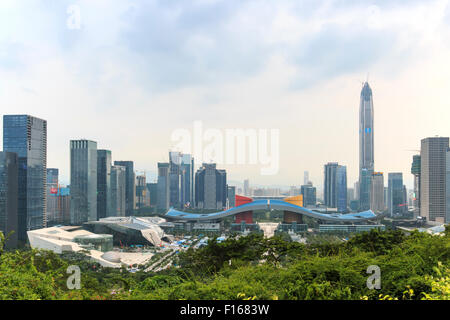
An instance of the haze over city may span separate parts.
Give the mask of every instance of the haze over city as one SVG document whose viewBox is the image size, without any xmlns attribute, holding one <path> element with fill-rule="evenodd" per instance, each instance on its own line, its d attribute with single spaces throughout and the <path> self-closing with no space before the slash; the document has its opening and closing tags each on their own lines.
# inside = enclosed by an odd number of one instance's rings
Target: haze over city
<svg viewBox="0 0 450 320">
<path fill-rule="evenodd" d="M 113 160 L 134 160 L 136 170 L 156 172 L 156 162 L 168 161 L 168 151 L 172 145 L 171 133 L 180 128 L 192 130 L 194 121 L 201 120 L 205 128 L 224 130 L 228 128 L 280 129 L 280 169 L 277 175 L 260 175 L 260 166 L 221 166 L 228 171 L 230 180 L 250 179 L 252 184 L 301 185 L 305 169 L 316 186 L 323 185 L 323 164 L 334 161 L 347 166 L 349 188 L 358 179 L 358 119 L 360 91 L 367 78 L 373 91 L 374 111 L 375 171 L 402 172 L 407 188 L 412 188 L 413 177 L 410 172 L 412 157 L 420 148 L 420 140 L 425 137 L 450 135 L 447 119 L 450 115 L 446 93 L 450 76 L 448 58 L 450 51 L 450 1 L 378 1 L 376 5 L 366 0 L 348 5 L 339 1 L 307 2 L 299 5 L 294 1 L 197 1 L 189 3 L 166 1 L 120 1 L 28 1 L 24 3 L 3 0 L 0 4 L 0 37 L 0 102 L 2 114 L 30 114 L 48 121 L 48 167 L 60 168 L 61 181 L 69 182 L 69 140 L 83 138 L 95 140 L 100 148 L 113 150 Z"/>
</svg>

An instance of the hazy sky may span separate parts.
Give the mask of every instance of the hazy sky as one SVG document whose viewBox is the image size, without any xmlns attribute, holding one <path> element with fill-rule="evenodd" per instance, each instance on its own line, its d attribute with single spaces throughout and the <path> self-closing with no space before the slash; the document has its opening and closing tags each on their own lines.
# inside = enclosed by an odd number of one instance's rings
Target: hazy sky
<svg viewBox="0 0 450 320">
<path fill-rule="evenodd" d="M 205 128 L 260 128 L 280 130 L 280 169 L 278 175 L 260 175 L 260 166 L 228 166 L 228 179 L 235 180 L 247 179 L 256 184 L 299 185 L 303 180 L 303 171 L 308 170 L 312 181 L 320 187 L 323 183 L 323 164 L 333 160 L 347 166 L 349 187 L 356 181 L 358 172 L 358 113 L 361 84 L 368 76 L 374 95 L 375 170 L 386 172 L 403 172 L 406 185 L 412 186 L 410 167 L 414 150 L 420 148 L 420 139 L 430 136 L 450 136 L 450 1 L 280 1 L 205 0 L 187 1 L 130 1 L 0 0 L 0 114 L 28 114 L 48 120 L 48 167 L 59 167 L 64 182 L 69 179 L 69 139 L 85 138 L 97 141 L 99 148 L 111 149 L 114 160 L 134 160 L 137 170 L 155 172 L 157 161 L 167 161 L 172 131 L 182 128 L 192 130 L 194 121 L 201 120 Z"/>
</svg>

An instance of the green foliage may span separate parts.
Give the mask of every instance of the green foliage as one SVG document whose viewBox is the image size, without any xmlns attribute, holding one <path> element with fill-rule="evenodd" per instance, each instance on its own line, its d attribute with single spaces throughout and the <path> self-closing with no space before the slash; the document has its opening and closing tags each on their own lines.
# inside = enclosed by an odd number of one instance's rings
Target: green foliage
<svg viewBox="0 0 450 320">
<path fill-rule="evenodd" d="M 157 272 L 142 272 L 130 273 L 125 268 L 119 269 L 103 268 L 82 254 L 70 253 L 59 255 L 47 251 L 23 250 L 3 252 L 0 258 L 0 299 L 222 299 L 393 299 L 449 299 L 450 236 L 448 229 L 443 236 L 435 236 L 425 233 L 413 232 L 409 236 L 397 231 L 375 231 L 355 235 L 345 243 L 334 237 L 312 237 L 307 245 L 287 240 L 280 236 L 266 238 L 256 233 L 245 237 L 230 238 L 220 243 L 213 239 L 206 246 L 199 249 L 190 249 L 177 255 L 175 263 L 181 267 Z M 378 265 L 381 271 L 381 290 L 373 290 L 366 288 L 367 268 L 371 265 Z M 69 265 L 78 265 L 81 270 L 81 290 L 69 290 L 66 285 L 68 275 L 66 271 Z"/>
</svg>

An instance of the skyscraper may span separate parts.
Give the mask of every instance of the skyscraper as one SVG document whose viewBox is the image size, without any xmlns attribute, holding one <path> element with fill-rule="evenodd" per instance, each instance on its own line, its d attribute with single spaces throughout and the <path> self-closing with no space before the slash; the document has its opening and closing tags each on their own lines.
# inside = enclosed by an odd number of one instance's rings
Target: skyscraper
<svg viewBox="0 0 450 320">
<path fill-rule="evenodd" d="M 169 208 L 170 200 L 170 192 L 169 167 L 170 167 L 169 163 L 158 163 L 158 167 L 157 190 L 157 208 L 166 210 Z"/>
<path fill-rule="evenodd" d="M 126 216 L 132 216 L 136 207 L 136 189 L 135 180 L 134 165 L 133 161 L 114 161 L 114 165 L 123 166 L 126 168 Z"/>
<path fill-rule="evenodd" d="M 371 177 L 374 170 L 374 113 L 372 91 L 368 83 L 365 82 L 361 91 L 360 99 L 359 118 L 359 189 L 360 210 L 368 210 L 370 207 L 370 189 Z"/>
<path fill-rule="evenodd" d="M 243 191 L 245 196 L 251 196 L 250 188 L 249 179 L 245 179 L 247 180 L 244 180 L 244 184 Z"/>
<path fill-rule="evenodd" d="M 370 209 L 376 213 L 380 213 L 384 211 L 385 207 L 384 198 L 384 177 L 382 172 L 375 172 L 372 174 L 371 193 L 371 204 Z"/>
<path fill-rule="evenodd" d="M 146 176 L 144 175 L 140 175 L 136 176 L 136 204 L 137 210 L 146 206 L 145 200 L 147 188 L 146 181 Z"/>
<path fill-rule="evenodd" d="M 61 224 L 63 219 L 63 218 L 59 209 L 59 201 L 58 192 L 59 184 L 58 186 L 59 178 L 59 170 L 56 168 L 47 168 L 47 183 L 46 187 L 47 201 L 46 209 L 47 207 L 47 226 L 51 226 L 57 224 Z"/>
<path fill-rule="evenodd" d="M 421 159 L 420 155 L 414 155 L 413 157 L 413 161 L 411 167 L 411 173 L 413 174 L 414 178 L 414 191 L 413 198 L 414 216 L 416 217 L 420 215 L 420 187 L 421 181 L 420 183 L 421 165 Z"/>
<path fill-rule="evenodd" d="M 329 162 L 324 167 L 324 203 L 327 207 L 336 208 L 337 206 L 336 174 L 338 163 L 336 162 Z"/>
<path fill-rule="evenodd" d="M 430 221 L 443 222 L 445 221 L 446 206 L 446 153 L 449 146 L 449 137 L 429 137 L 421 140 L 421 172 L 420 177 L 421 181 L 420 194 L 420 203 L 421 207 L 420 211 L 420 215 Z"/>
<path fill-rule="evenodd" d="M 347 211 L 347 179 L 346 168 L 345 166 L 341 166 L 336 162 L 329 162 L 324 167 L 324 202 L 326 206 L 332 208 L 336 208 L 340 211 Z"/>
<path fill-rule="evenodd" d="M 195 196 L 196 198 L 195 203 L 197 208 L 206 209 L 222 209 L 226 207 L 227 192 L 226 181 L 226 174 L 225 170 L 220 170 L 216 169 L 216 164 L 208 164 L 204 163 L 201 168 L 198 169 L 195 176 L 195 189 L 196 187 Z"/>
<path fill-rule="evenodd" d="M 8 236 L 12 232 L 5 244 L 7 248 L 15 248 L 18 244 L 18 167 L 18 158 L 16 153 L 8 152 L 0 152 L 0 231 L 3 232 L 4 236 Z"/>
<path fill-rule="evenodd" d="M 405 212 L 404 193 L 402 173 L 388 173 L 388 210 L 390 215 L 392 216 L 404 213 Z"/>
<path fill-rule="evenodd" d="M 97 213 L 98 219 L 105 218 L 111 210 L 110 206 L 111 202 L 109 198 L 111 197 L 111 169 L 112 163 L 110 150 L 97 150 Z"/>
<path fill-rule="evenodd" d="M 309 173 L 308 171 L 304 171 L 304 185 L 308 185 L 309 183 Z"/>
<path fill-rule="evenodd" d="M 313 186 L 311 182 L 307 183 L 309 184 L 303 185 L 301 186 L 300 193 L 302 194 L 303 198 L 303 206 L 315 206 L 316 204 L 316 188 L 314 187 Z"/>
<path fill-rule="evenodd" d="M 347 211 L 347 175 L 346 166 L 341 166 L 341 165 L 337 167 L 336 176 L 337 194 L 336 196 L 337 198 L 336 202 L 338 211 L 343 212 Z"/>
<path fill-rule="evenodd" d="M 446 206 L 445 223 L 450 223 L 450 148 L 448 148 L 446 152 Z"/>
<path fill-rule="evenodd" d="M 227 186 L 227 206 L 228 208 L 235 207 L 236 186 Z"/>
<path fill-rule="evenodd" d="M 82 140 L 70 140 L 70 189 L 71 199 L 70 208 L 71 224 L 78 225 L 88 221 L 97 221 L 97 215 L 97 142 L 88 140 L 80 139 Z"/>
<path fill-rule="evenodd" d="M 184 206 L 189 206 L 193 205 L 194 201 L 194 158 L 189 154 L 181 154 L 181 173 L 180 171 L 181 178 L 181 204 Z"/>
<path fill-rule="evenodd" d="M 19 167 L 18 176 L 18 238 L 21 243 L 25 243 L 27 239 L 26 231 L 42 228 L 46 226 L 46 177 L 47 155 L 47 121 L 27 115 L 5 115 L 3 118 L 3 145 L 4 151 L 13 152 L 17 154 Z"/>
<path fill-rule="evenodd" d="M 109 200 L 110 202 L 108 217 L 121 217 L 125 216 L 126 212 L 126 168 L 122 166 L 111 166 L 111 180 L 110 178 L 111 185 L 111 195 Z"/>
</svg>

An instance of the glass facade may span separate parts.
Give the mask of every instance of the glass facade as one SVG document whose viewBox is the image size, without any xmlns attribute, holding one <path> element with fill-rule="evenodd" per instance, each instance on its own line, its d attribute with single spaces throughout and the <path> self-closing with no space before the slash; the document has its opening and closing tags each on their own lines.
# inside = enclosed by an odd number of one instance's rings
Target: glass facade
<svg viewBox="0 0 450 320">
<path fill-rule="evenodd" d="M 112 166 L 111 171 L 111 185 L 110 210 L 108 213 L 109 217 L 121 216 L 125 216 L 126 212 L 126 168 L 122 166 Z"/>
<path fill-rule="evenodd" d="M 136 207 L 136 196 L 135 198 L 136 191 L 135 176 L 134 169 L 134 165 L 133 161 L 114 161 L 114 165 L 118 166 L 122 166 L 126 168 L 126 216 L 132 216 Z"/>
<path fill-rule="evenodd" d="M 47 121 L 27 115 L 5 115 L 3 118 L 3 145 L 4 151 L 13 152 L 18 155 L 18 163 L 19 167 L 18 176 L 18 234 L 19 240 L 24 244 L 27 240 L 27 236 L 26 231 L 42 228 L 46 226 L 46 186 L 47 144 Z"/>
<path fill-rule="evenodd" d="M 109 212 L 112 211 L 110 207 L 111 203 L 110 199 L 111 195 L 111 150 L 97 150 L 97 213 L 98 219 L 107 217 Z"/>
<path fill-rule="evenodd" d="M 12 232 L 14 232 L 9 237 L 6 243 L 6 248 L 14 248 L 17 246 L 18 232 L 18 161 L 17 154 L 9 152 L 0 152 L 0 231 L 6 236 Z"/>
<path fill-rule="evenodd" d="M 70 207 L 71 217 L 71 224 L 78 225 L 88 221 L 97 221 L 97 142 L 86 140 L 70 140 L 70 155 L 71 159 L 70 164 L 71 169 L 70 180 L 71 203 Z"/>
<path fill-rule="evenodd" d="M 388 206 L 389 212 L 391 216 L 404 213 L 406 211 L 407 207 L 404 202 L 404 197 L 403 184 L 402 173 L 388 173 Z"/>
</svg>

